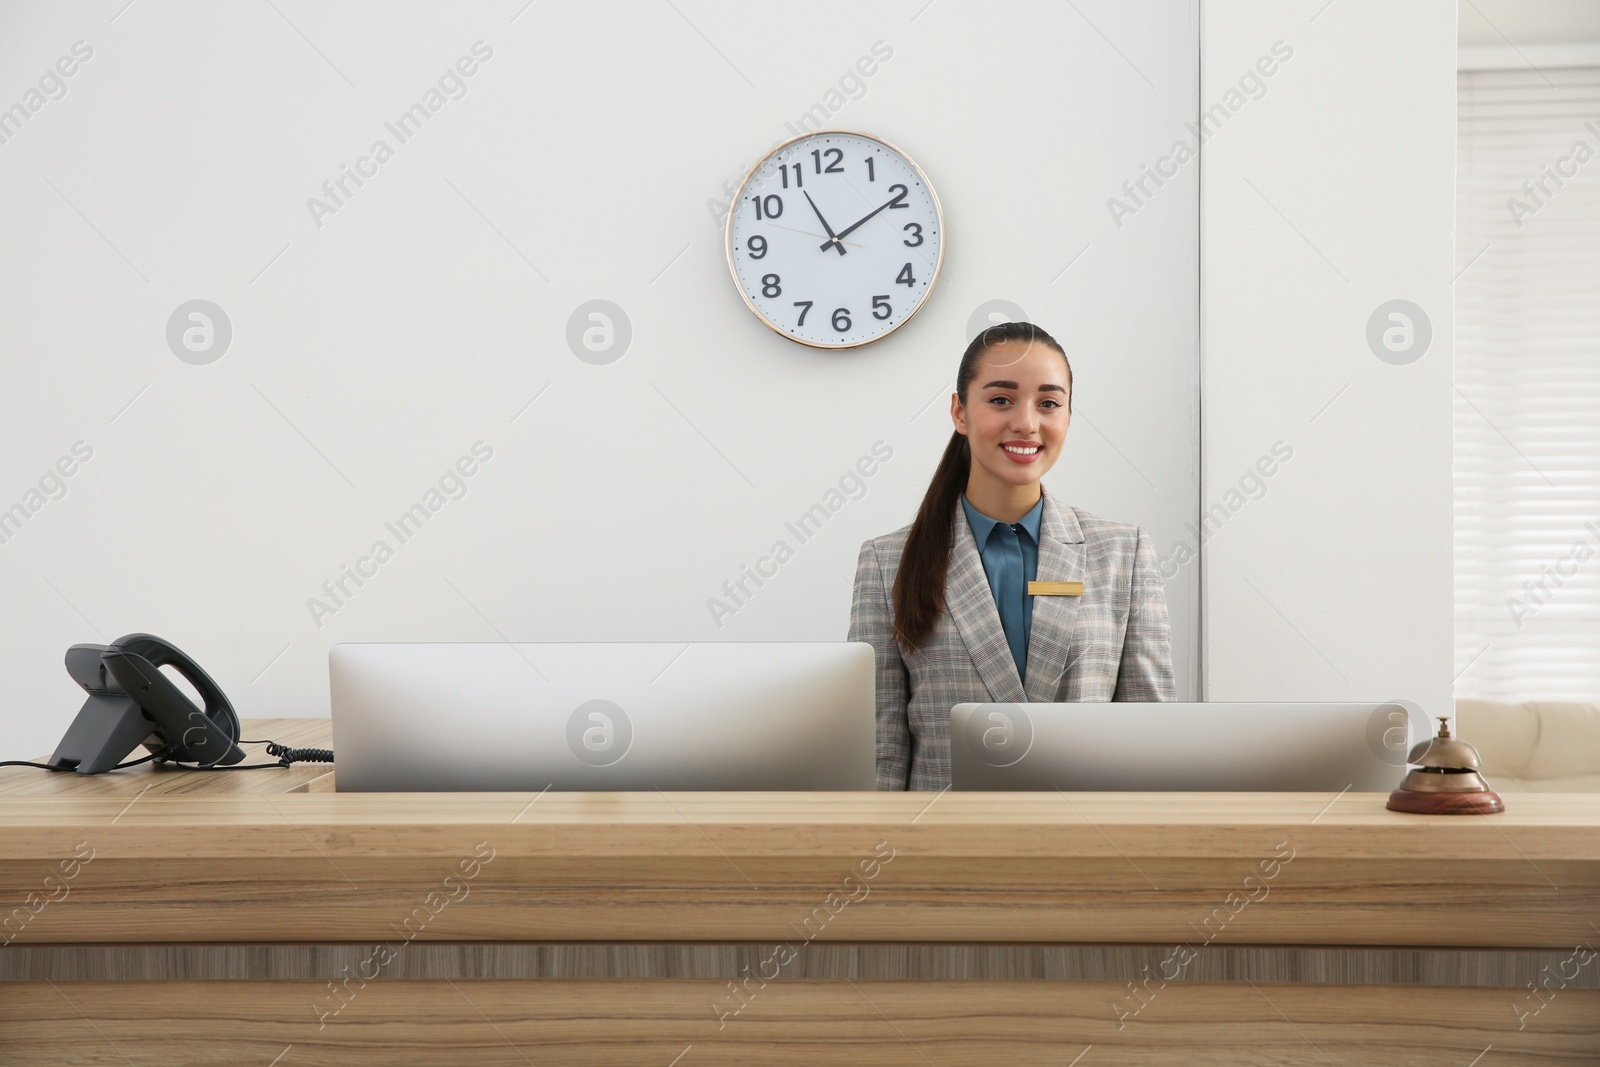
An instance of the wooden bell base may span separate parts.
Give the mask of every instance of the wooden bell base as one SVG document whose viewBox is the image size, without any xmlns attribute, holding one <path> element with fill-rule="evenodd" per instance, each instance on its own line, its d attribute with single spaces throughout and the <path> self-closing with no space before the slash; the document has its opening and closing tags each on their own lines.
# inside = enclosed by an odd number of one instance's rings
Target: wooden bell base
<svg viewBox="0 0 1600 1067">
<path fill-rule="evenodd" d="M 1477 792 L 1424 792 L 1398 788 L 1391 792 L 1386 807 L 1390 810 L 1420 814 L 1454 815 L 1459 814 L 1486 814 L 1504 812 L 1505 806 L 1500 796 L 1492 790 Z"/>
</svg>

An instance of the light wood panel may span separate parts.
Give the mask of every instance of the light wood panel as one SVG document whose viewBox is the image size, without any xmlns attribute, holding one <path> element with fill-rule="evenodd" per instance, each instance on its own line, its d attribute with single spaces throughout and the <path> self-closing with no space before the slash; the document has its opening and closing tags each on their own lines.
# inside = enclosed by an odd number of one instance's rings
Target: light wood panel
<svg viewBox="0 0 1600 1067">
<path fill-rule="evenodd" d="M 1384 810 L 1385 794 L 338 794 L 326 766 L 208 774 L 138 769 L 92 778 L 21 769 L 0 771 L 0 962 L 0 1064 L 459 1063 L 786 1063 L 1241 1064 L 1592 1064 L 1600 1061 L 1600 969 L 1592 958 L 1600 891 L 1600 794 L 1510 794 L 1502 816 L 1414 817 Z M 326 720 L 252 721 L 247 735 L 326 748 Z M 762 983 L 780 944 L 798 954 L 792 967 Z M 360 969 L 381 944 L 395 956 L 389 969 Z M 1179 945 L 1195 957 L 1163 984 Z"/>
<path fill-rule="evenodd" d="M 1349 987 L 1334 998 L 1313 986 L 1169 984 L 1150 993 L 1137 1015 L 1127 1014 L 1128 990 L 1120 984 L 1033 982 L 768 982 L 735 997 L 722 982 L 445 982 L 377 980 L 332 999 L 324 982 L 43 983 L 8 988 L 0 998 L 0 1063 L 31 1066 L 146 1063 L 185 1067 L 223 1063 L 305 1067 L 338 1064 L 448 1063 L 490 1067 L 582 1065 L 849 1064 L 1031 1067 L 1273 1064 L 1277 1067 L 1405 1064 L 1409 1067 L 1575 1067 L 1600 1061 L 1600 992 L 1563 990 L 1519 1031 L 1508 990 Z"/>
<path fill-rule="evenodd" d="M 330 842 L 313 858 L 263 856 L 254 860 L 95 859 L 72 884 L 70 896 L 44 908 L 20 931 L 18 943 L 162 941 L 280 941 L 287 935 L 313 940 L 686 940 L 771 939 L 874 940 L 1062 941 L 1416 945 L 1563 948 L 1596 936 L 1589 924 L 1599 897 L 1592 870 L 1564 864 L 1544 865 L 1560 888 L 1535 883 L 1517 863 L 1479 865 L 1464 882 L 1413 863 L 1304 863 L 1285 871 L 1269 898 L 1230 916 L 1225 902 L 1241 881 L 1239 868 L 1216 862 L 1140 864 L 1163 888 L 1158 891 L 1123 873 L 1116 861 L 1087 859 L 981 864 L 963 859 L 886 868 L 864 897 L 835 912 L 826 902 L 838 896 L 851 859 L 841 856 L 779 862 L 739 855 L 736 868 L 722 857 L 580 862 L 499 856 L 455 903 L 439 904 L 448 865 L 399 855 L 392 860 L 351 858 Z M 23 893 L 42 881 L 37 863 L 0 863 L 4 914 L 24 905 Z"/>
</svg>

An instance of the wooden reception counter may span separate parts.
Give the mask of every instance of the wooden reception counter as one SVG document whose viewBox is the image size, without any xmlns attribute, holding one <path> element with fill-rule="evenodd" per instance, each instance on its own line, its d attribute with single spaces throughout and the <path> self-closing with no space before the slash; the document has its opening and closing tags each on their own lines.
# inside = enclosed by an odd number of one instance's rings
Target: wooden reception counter
<svg viewBox="0 0 1600 1067">
<path fill-rule="evenodd" d="M 1595 1064 L 1600 1052 L 1600 794 L 1507 794 L 1504 815 L 1432 818 L 1386 812 L 1382 794 L 505 794 L 336 794 L 328 766 L 215 773 L 132 769 L 94 778 L 17 768 L 0 773 L 0 1064 L 320 1064 L 444 1062 L 486 1065 L 783 1063 L 966 1064 Z M 326 720 L 254 720 L 245 736 L 326 746 Z"/>
</svg>

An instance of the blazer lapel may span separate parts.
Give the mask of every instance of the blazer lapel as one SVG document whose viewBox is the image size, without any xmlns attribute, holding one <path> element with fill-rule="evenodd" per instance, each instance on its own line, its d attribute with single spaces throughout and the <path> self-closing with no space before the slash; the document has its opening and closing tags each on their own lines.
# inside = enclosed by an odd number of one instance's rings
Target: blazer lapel
<svg viewBox="0 0 1600 1067">
<path fill-rule="evenodd" d="M 1026 668 L 1026 699 L 1031 702 L 1056 702 L 1065 663 L 1082 596 L 1034 596 Z M 1036 580 L 1042 581 L 1083 581 L 1085 555 L 1084 534 L 1071 508 L 1058 508 L 1050 494 L 1042 489 L 1044 502 L 1041 518 Z"/>
<path fill-rule="evenodd" d="M 970 525 L 958 499 L 952 516 L 951 557 L 946 579 L 946 602 L 968 652 L 984 683 L 993 703 L 1019 703 L 1027 699 L 1005 636 Z M 1041 578 L 1044 557 L 1041 552 Z M 1041 521 L 1041 536 L 1045 526 Z"/>
</svg>

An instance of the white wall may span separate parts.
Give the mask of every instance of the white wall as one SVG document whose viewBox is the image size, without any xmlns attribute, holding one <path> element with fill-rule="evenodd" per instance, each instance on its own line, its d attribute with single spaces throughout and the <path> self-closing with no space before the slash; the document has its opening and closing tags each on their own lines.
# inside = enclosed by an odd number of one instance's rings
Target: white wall
<svg viewBox="0 0 1600 1067">
<path fill-rule="evenodd" d="M 1203 501 L 1231 505 L 1206 546 L 1204 668 L 1207 700 L 1410 698 L 1430 714 L 1451 714 L 1451 401 L 1456 9 L 1452 1 L 1311 0 L 1295 4 L 1234 0 L 1204 5 L 1202 107 L 1212 103 L 1278 39 L 1294 51 L 1271 79 L 1269 92 L 1236 113 L 1207 145 L 1202 176 L 1204 469 Z M 1381 304 L 1398 299 L 1416 303 L 1431 321 L 1432 343 L 1419 359 L 1398 365 L 1378 358 L 1367 342 L 1368 319 Z M 1292 452 L 1254 495 L 1225 496 L 1279 440 Z"/>
<path fill-rule="evenodd" d="M 38 502 L 0 548 L 6 755 L 49 753 L 82 700 L 60 665 L 66 646 L 144 630 L 172 639 L 206 666 L 245 715 L 325 715 L 327 647 L 356 640 L 843 640 L 858 544 L 910 521 L 949 433 L 948 396 L 970 317 L 989 300 L 1011 300 L 1067 344 L 1077 376 L 1074 425 L 1050 489 L 1103 516 L 1144 524 L 1162 545 L 1178 545 L 1197 508 L 1198 164 L 1184 165 L 1132 213 L 1115 219 L 1107 202 L 1178 139 L 1197 108 L 1198 21 L 1192 4 L 1036 3 L 1005 10 L 967 2 L 811 3 L 781 18 L 733 0 L 579 4 L 108 3 L 7 5 L 0 15 L 0 109 L 19 102 L 78 40 L 93 52 L 0 148 L 0 281 L 7 307 L 0 319 L 0 507 Z M 948 241 L 943 278 L 922 313 L 886 341 L 845 355 L 817 352 L 778 338 L 749 315 L 733 287 L 709 201 L 817 103 L 839 124 L 897 142 L 925 168 L 945 205 Z M 1334 114 L 1323 71 L 1350 42 L 1333 29 L 1254 108 L 1295 129 L 1298 109 Z M 565 342 L 569 315 L 593 298 L 617 303 L 632 323 L 631 347 L 612 365 L 582 363 Z M 232 322 L 230 348 L 209 366 L 182 363 L 167 346 L 168 317 L 194 298 L 216 302 Z M 1181 695 L 1194 696 L 1198 565 L 1172 562 L 1168 584 Z M 785 529 L 881 440 L 893 456 L 803 545 Z M 406 144 L 385 129 L 479 41 L 494 51 Z M 387 528 L 478 443 L 493 456 L 403 545 Z M 795 555 L 719 628 L 707 603 L 782 538 Z M 306 203 L 383 137 L 395 152 L 336 211 L 315 221 Z M 307 602 L 382 539 L 395 554 L 330 614 L 315 620 Z M 92 451 L 55 500 L 28 494 L 78 441 Z M 828 95 L 876 42 L 891 52 L 852 99 Z M 1313 305 L 1327 283 L 1282 244 L 1279 265 Z M 1295 210 L 1315 179 L 1286 161 L 1273 186 Z M 1251 24 L 1225 52 L 1250 59 L 1277 33 Z M 1284 598 L 1289 561 L 1270 549 L 1265 591 Z M 1283 427 L 1239 432 L 1248 459 Z M 1323 21 L 1375 20 L 1350 0 Z M 1406 276 L 1374 280 L 1374 293 L 1411 292 Z M 1346 118 L 1361 129 L 1378 104 L 1365 98 Z M 1321 469 L 1309 445 L 1296 480 Z M 1316 398 L 1290 386 L 1294 411 Z"/>
</svg>

